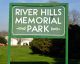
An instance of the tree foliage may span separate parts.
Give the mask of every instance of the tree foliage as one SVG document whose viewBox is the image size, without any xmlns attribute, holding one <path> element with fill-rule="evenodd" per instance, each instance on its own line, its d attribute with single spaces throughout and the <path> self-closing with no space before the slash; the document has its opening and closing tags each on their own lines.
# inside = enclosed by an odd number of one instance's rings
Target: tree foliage
<svg viewBox="0 0 80 64">
<path fill-rule="evenodd" d="M 69 58 L 79 58 L 80 56 L 80 26 L 76 25 L 70 25 L 69 28 Z"/>
</svg>

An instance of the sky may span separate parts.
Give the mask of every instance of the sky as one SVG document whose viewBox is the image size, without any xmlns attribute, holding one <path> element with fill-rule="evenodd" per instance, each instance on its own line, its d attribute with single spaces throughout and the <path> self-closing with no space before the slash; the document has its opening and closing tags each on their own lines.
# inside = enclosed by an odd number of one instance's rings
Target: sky
<svg viewBox="0 0 80 64">
<path fill-rule="evenodd" d="M 9 20 L 9 3 L 48 3 L 50 1 L 54 1 L 62 3 L 68 3 L 69 7 L 69 12 L 73 10 L 76 10 L 80 12 L 80 0 L 0 0 L 0 31 L 8 31 L 8 28 L 9 24 L 8 26 Z"/>
</svg>

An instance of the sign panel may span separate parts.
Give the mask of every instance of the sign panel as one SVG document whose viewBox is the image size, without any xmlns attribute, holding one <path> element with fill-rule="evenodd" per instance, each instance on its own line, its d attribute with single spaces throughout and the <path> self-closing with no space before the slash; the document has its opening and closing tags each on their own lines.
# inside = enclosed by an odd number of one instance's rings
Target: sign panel
<svg viewBox="0 0 80 64">
<path fill-rule="evenodd" d="M 12 35 L 26 35 L 31 36 L 29 35 L 34 36 L 60 36 L 58 37 L 62 36 L 65 37 L 65 7 L 61 5 L 59 6 L 30 6 L 24 5 L 26 6 L 21 5 L 23 6 L 16 5 L 11 7 L 12 11 L 11 9 L 12 14 L 11 18 L 12 18 L 11 22 L 12 28 L 11 27 L 12 30 L 11 31 Z"/>
</svg>

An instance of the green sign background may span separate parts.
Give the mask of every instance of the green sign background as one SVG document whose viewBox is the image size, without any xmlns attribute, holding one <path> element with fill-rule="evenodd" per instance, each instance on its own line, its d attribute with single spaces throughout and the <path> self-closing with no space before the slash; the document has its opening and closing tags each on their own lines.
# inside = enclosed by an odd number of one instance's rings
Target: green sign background
<svg viewBox="0 0 80 64">
<path fill-rule="evenodd" d="M 44 36 L 42 35 L 47 36 L 65 36 L 65 7 L 63 6 L 47 7 L 34 7 L 20 6 L 13 6 L 12 9 L 12 34 L 15 35 L 35 35 Z M 25 24 L 17 23 L 15 24 L 16 17 L 20 19 L 21 17 L 25 17 L 30 18 L 28 17 L 33 18 L 33 16 L 36 20 L 37 17 L 45 18 L 44 17 L 50 18 L 49 17 L 52 19 L 54 17 L 56 20 L 59 16 L 60 21 L 58 21 L 62 23 L 60 24 L 54 24 L 56 23 L 50 24 L 45 24 L 43 23 L 39 24 L 35 23 Z M 21 15 L 16 15 L 15 9 L 16 10 L 17 9 L 21 9 L 19 10 L 24 9 L 24 10 L 29 9 L 37 9 L 38 11 L 37 15 L 33 15 L 29 16 L 28 14 L 24 15 L 25 14 Z M 60 9 L 61 9 L 61 13 L 63 14 L 59 15 L 55 16 L 55 15 L 52 16 L 48 15 L 42 15 L 41 17 L 41 10 L 40 12 L 41 9 L 45 10 L 46 9 L 51 9 L 52 11 L 51 12 L 54 10 L 52 9 L 56 9 L 56 12 L 57 13 L 59 12 L 57 10 Z M 42 33 L 41 31 L 38 32 L 34 31 L 32 32 L 33 27 L 30 31 L 27 32 L 27 25 L 31 25 L 31 27 L 37 26 L 36 27 L 38 31 L 38 25 L 41 25 L 43 28 L 44 24 L 46 26 L 50 26 L 46 29 L 48 29 L 48 33 L 46 30 L 44 33 L 44 30 L 45 28 L 42 29 Z M 25 28 L 25 30 L 24 30 L 20 28 Z M 38 20 L 39 22 L 42 20 Z M 54 29 L 59 28 L 56 30 Z M 28 21 L 27 20 L 27 22 L 28 22 Z M 43 22 L 44 22 L 44 21 L 43 20 Z"/>
</svg>

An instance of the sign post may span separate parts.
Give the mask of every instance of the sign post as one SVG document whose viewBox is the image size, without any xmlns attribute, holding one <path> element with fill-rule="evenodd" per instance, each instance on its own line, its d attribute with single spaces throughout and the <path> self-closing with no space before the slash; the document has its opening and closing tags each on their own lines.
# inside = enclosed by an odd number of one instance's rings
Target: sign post
<svg viewBox="0 0 80 64">
<path fill-rule="evenodd" d="M 22 38 L 30 38 L 28 37 L 35 38 L 37 37 L 42 38 L 62 38 L 66 39 L 66 52 L 65 50 L 66 54 L 66 64 L 67 64 L 68 60 L 68 7 L 66 6 L 69 6 L 65 3 L 60 3 L 62 4 L 58 3 L 54 4 L 48 3 L 11 3 L 10 5 L 10 9 L 9 16 L 10 14 L 9 19 L 9 45 L 10 47 L 11 38 L 17 37 Z"/>
</svg>

